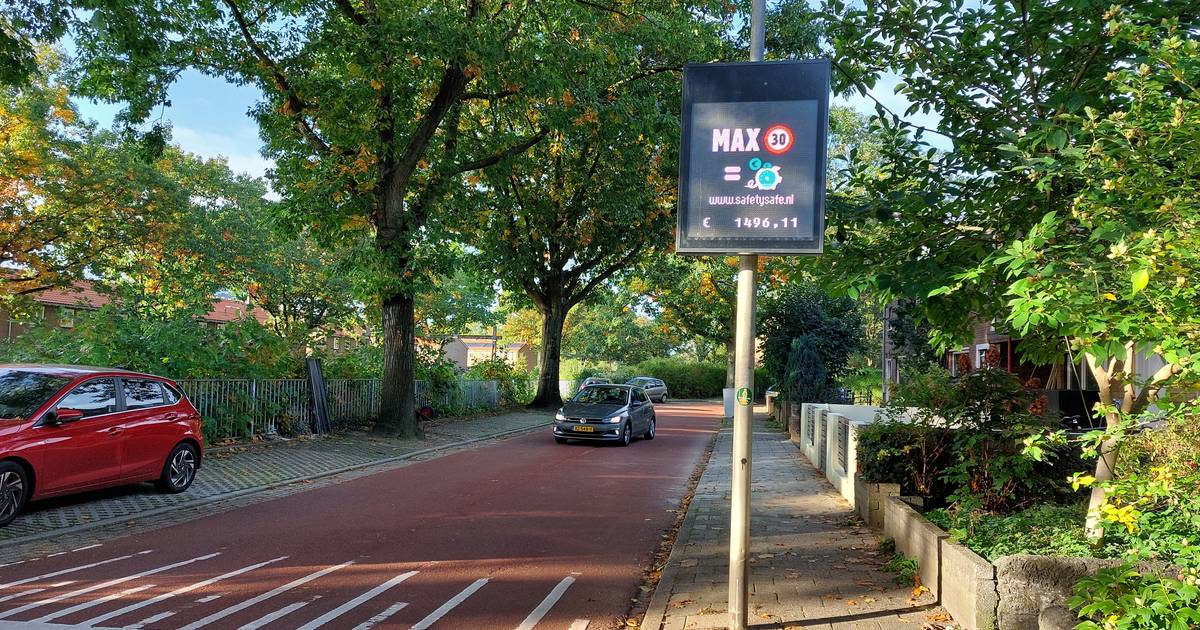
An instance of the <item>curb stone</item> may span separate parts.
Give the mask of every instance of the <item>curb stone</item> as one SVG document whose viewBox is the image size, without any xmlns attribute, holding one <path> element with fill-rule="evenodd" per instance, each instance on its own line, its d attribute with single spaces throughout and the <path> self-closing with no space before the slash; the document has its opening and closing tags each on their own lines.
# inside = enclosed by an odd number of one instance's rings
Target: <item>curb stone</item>
<svg viewBox="0 0 1200 630">
<path fill-rule="evenodd" d="M 263 485 L 208 497 L 194 501 L 156 508 L 108 519 L 71 526 L 4 541 L 5 546 L 14 546 L 79 533 L 185 509 L 195 508 L 219 502 L 257 494 L 288 485 L 334 476 L 367 468 L 408 460 L 415 460 L 423 456 L 459 448 L 476 443 L 545 429 L 549 424 L 538 424 L 422 449 L 400 455 L 290 478 Z"/>
</svg>

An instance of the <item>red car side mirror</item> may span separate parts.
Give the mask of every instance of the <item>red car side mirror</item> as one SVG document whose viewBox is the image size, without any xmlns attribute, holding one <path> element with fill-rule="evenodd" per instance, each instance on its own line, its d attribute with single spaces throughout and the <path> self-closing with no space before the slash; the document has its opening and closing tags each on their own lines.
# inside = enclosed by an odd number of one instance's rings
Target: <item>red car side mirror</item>
<svg viewBox="0 0 1200 630">
<path fill-rule="evenodd" d="M 61 408 L 50 413 L 47 419 L 50 420 L 50 424 L 57 425 L 76 421 L 84 417 L 83 411 L 77 409 Z"/>
</svg>

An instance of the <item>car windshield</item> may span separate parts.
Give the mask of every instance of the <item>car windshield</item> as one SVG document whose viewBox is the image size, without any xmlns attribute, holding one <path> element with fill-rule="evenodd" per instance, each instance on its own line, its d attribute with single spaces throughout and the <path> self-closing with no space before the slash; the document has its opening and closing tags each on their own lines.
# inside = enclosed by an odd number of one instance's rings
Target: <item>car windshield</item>
<svg viewBox="0 0 1200 630">
<path fill-rule="evenodd" d="M 644 386 L 651 380 L 648 378 L 634 378 L 629 381 L 628 384 L 639 386 Z"/>
<path fill-rule="evenodd" d="M 589 387 L 582 390 L 576 395 L 572 401 L 578 403 L 603 404 L 627 404 L 628 400 L 628 390 L 614 387 Z"/>
<path fill-rule="evenodd" d="M 3 369 L 0 373 L 0 418 L 26 418 L 69 382 L 70 378 L 23 370 Z"/>
</svg>

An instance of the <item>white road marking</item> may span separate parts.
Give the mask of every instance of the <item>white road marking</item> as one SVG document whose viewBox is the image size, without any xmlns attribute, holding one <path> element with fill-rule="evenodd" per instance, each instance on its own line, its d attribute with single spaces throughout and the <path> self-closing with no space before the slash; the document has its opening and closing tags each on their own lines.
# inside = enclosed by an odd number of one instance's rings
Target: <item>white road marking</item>
<svg viewBox="0 0 1200 630">
<path fill-rule="evenodd" d="M 385 621 L 408 605 L 408 602 L 397 602 L 384 611 L 370 618 L 370 619 L 354 628 L 354 630 L 368 630 L 376 625 Z"/>
<path fill-rule="evenodd" d="M 567 576 L 555 586 L 547 596 L 543 600 L 526 618 L 515 630 L 532 630 L 535 626 L 549 611 L 557 602 L 576 579 L 572 576 Z"/>
<path fill-rule="evenodd" d="M 287 555 L 246 567 L 212 578 L 183 587 L 170 592 L 161 594 L 147 600 L 135 603 L 125 607 L 99 616 L 84 622 L 84 626 L 91 626 L 98 625 L 106 621 L 158 603 L 167 599 L 206 587 L 225 579 L 237 576 L 287 558 Z"/>
<path fill-rule="evenodd" d="M 50 588 L 58 588 L 72 584 L 76 582 L 75 580 L 70 580 L 66 581 L 60 582 L 50 585 Z"/>
<path fill-rule="evenodd" d="M 195 601 L 195 603 L 207 603 L 218 599 L 223 596 L 218 594 L 219 595 L 212 595 L 201 598 Z"/>
<path fill-rule="evenodd" d="M 22 592 L 1 597 L 0 598 L 0 603 L 1 603 L 26 596 L 36 594 L 47 589 L 42 588 L 35 588 Z"/>
<path fill-rule="evenodd" d="M 135 554 L 131 554 L 93 563 L 67 569 L 57 571 L 12 582 L 0 584 L 0 590 L 27 583 L 54 577 L 116 562 L 130 558 L 136 555 L 143 555 L 152 552 L 148 550 Z"/>
<path fill-rule="evenodd" d="M 568 629 L 569 630 L 587 630 L 590 623 L 590 620 L 576 619 Z"/>
<path fill-rule="evenodd" d="M 234 606 L 224 609 L 183 627 L 177 630 L 195 630 L 272 598 L 280 594 L 298 587 L 306 583 L 355 563 L 353 561 L 349 561 L 342 564 L 326 568 L 301 578 Z"/>
<path fill-rule="evenodd" d="M 94 544 L 85 546 L 71 550 L 71 554 L 72 553 L 95 548 L 100 547 L 103 545 L 98 543 L 99 544 Z"/>
<path fill-rule="evenodd" d="M 63 555 L 64 555 L 69 552 L 59 552 L 47 555 L 45 558 L 51 558 Z"/>
<path fill-rule="evenodd" d="M 130 626 L 126 626 L 123 630 L 137 630 L 144 627 L 175 615 L 177 611 L 170 610 L 155 615 L 138 622 Z"/>
<path fill-rule="evenodd" d="M 23 564 L 27 561 L 23 560 L 4 564 L 0 564 L 0 568 L 8 567 Z"/>
<path fill-rule="evenodd" d="M 321 597 L 317 596 L 307 601 L 290 604 L 278 610 L 268 614 L 242 626 L 237 630 L 256 630 L 299 609 L 320 598 Z"/>
<path fill-rule="evenodd" d="M 411 571 L 401 574 L 347 602 L 299 628 L 298 630 L 315 630 L 375 597 L 390 589 L 418 573 L 418 571 Z"/>
<path fill-rule="evenodd" d="M 40 601 L 6 611 L 0 615 L 0 619 L 5 619 L 32 609 L 106 588 L 187 565 L 196 562 L 216 557 L 221 554 L 218 552 L 145 571 L 132 575 L 115 579 Z"/>
<path fill-rule="evenodd" d="M 110 594 L 101 598 L 76 605 L 44 616 L 33 620 L 36 623 L 46 623 L 65 616 L 100 605 L 127 595 L 136 593 L 156 586 L 152 584 L 132 588 L 116 593 Z"/>
<path fill-rule="evenodd" d="M 430 626 L 485 585 L 489 580 L 485 578 L 477 580 L 427 616 L 409 630 L 424 630 Z"/>
</svg>

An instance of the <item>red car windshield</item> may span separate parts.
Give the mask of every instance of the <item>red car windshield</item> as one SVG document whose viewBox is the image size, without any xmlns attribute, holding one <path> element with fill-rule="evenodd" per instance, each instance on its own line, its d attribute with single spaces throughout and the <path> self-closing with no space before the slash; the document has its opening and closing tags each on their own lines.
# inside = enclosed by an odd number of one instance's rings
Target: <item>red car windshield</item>
<svg viewBox="0 0 1200 630">
<path fill-rule="evenodd" d="M 51 397 L 70 382 L 70 378 L 42 373 L 21 370 L 3 369 L 0 373 L 0 418 L 27 418 Z"/>
</svg>

